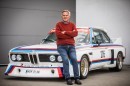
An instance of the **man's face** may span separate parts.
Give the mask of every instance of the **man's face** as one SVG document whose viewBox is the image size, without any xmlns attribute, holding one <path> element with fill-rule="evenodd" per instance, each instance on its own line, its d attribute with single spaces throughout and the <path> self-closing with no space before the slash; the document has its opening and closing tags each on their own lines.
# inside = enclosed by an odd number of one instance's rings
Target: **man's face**
<svg viewBox="0 0 130 86">
<path fill-rule="evenodd" d="M 64 12 L 63 11 L 62 16 L 63 21 L 67 21 L 65 22 L 69 21 L 70 17 L 69 13 L 68 12 Z"/>
</svg>

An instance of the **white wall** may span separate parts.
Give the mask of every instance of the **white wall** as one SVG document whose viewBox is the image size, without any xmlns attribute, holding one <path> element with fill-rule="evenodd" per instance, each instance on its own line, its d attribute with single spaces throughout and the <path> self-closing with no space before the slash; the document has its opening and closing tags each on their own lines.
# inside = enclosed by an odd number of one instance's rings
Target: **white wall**
<svg viewBox="0 0 130 86">
<path fill-rule="evenodd" d="M 61 20 L 61 12 L 63 9 L 67 9 L 71 11 L 72 13 L 71 21 L 75 22 L 75 7 L 76 1 L 74 0 L 0 0 L 0 59 L 0 64 L 7 64 L 9 63 L 8 58 L 8 53 L 10 49 L 17 46 L 34 44 L 39 43 L 48 32 L 50 29 L 54 28 L 56 23 Z"/>
<path fill-rule="evenodd" d="M 128 0 L 76 0 L 76 22 L 77 26 L 87 26 L 92 27 L 103 28 L 107 29 L 107 31 L 110 37 L 113 38 L 121 37 L 123 42 L 123 44 L 126 48 L 127 51 L 126 54 L 127 55 L 125 60 L 124 64 L 130 64 L 130 37 L 129 39 L 130 31 L 130 1 Z"/>
</svg>

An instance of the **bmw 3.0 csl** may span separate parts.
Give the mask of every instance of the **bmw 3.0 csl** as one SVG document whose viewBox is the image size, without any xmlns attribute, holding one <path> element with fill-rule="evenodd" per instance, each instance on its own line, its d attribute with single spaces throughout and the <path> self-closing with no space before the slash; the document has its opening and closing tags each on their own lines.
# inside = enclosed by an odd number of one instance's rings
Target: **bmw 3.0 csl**
<svg viewBox="0 0 130 86">
<path fill-rule="evenodd" d="M 9 76 L 22 77 L 40 77 L 38 78 L 58 77 L 56 78 L 64 77 L 63 68 L 62 58 L 57 51 L 55 29 L 52 29 L 48 34 L 42 41 L 40 44 L 33 45 L 27 46 L 22 46 L 16 47 L 10 50 L 9 53 L 9 63 L 7 68 L 5 72 L 5 74 Z M 116 42 L 112 41 L 104 30 L 95 28 L 77 28 L 78 32 L 78 35 L 75 39 L 76 45 L 75 43 L 77 58 L 77 60 L 81 78 L 84 79 L 88 76 L 88 73 L 92 70 L 103 68 L 107 68 L 110 70 L 117 71 L 121 71 L 123 66 L 123 62 L 125 57 L 125 53 L 126 51 L 123 45 L 119 44 Z M 69 62 L 70 68 L 69 66 L 70 72 L 70 76 L 72 77 L 74 76 L 73 71 L 71 60 Z"/>
</svg>

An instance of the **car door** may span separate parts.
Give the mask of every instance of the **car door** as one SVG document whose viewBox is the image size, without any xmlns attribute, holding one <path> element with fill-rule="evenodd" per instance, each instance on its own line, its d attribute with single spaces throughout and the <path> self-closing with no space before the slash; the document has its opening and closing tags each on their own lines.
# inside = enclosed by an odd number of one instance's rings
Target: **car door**
<svg viewBox="0 0 130 86">
<path fill-rule="evenodd" d="M 103 37 L 104 33 L 100 30 L 96 29 L 97 30 L 93 30 L 92 43 L 93 47 L 92 45 L 92 52 L 93 52 L 92 56 L 93 54 L 92 59 L 92 68 L 98 68 L 103 67 L 106 63 L 109 56 L 108 49 L 106 45 L 105 45 L 108 40 L 108 44 L 110 42 L 109 39 L 107 39 L 104 35 Z"/>
</svg>

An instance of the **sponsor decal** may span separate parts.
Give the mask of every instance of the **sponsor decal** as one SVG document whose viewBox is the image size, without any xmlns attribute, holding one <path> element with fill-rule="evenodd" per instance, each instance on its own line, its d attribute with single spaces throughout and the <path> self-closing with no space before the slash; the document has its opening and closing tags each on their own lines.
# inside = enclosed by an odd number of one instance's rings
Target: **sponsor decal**
<svg viewBox="0 0 130 86">
<path fill-rule="evenodd" d="M 32 70 L 28 69 L 24 72 L 27 74 L 39 74 L 40 72 L 40 70 Z"/>
</svg>

